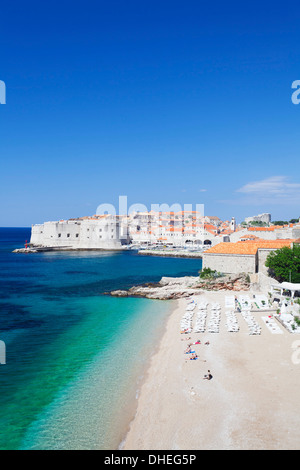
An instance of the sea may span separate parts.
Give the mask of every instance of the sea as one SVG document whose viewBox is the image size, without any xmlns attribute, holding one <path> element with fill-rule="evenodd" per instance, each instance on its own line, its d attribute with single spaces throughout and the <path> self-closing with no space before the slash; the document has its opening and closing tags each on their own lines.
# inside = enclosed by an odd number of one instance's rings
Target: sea
<svg viewBox="0 0 300 470">
<path fill-rule="evenodd" d="M 156 348 L 173 305 L 173 301 L 163 301 L 140 298 L 120 298 L 108 296 L 107 292 L 116 289 L 124 289 L 147 282 L 156 282 L 163 276 L 197 275 L 201 267 L 201 259 L 155 257 L 138 255 L 135 251 L 114 252 L 98 251 L 60 252 L 44 252 L 32 254 L 17 254 L 11 252 L 16 248 L 23 248 L 26 240 L 30 240 L 30 228 L 0 228 L 0 341 L 6 344 L 6 364 L 0 364 L 0 450 L 109 450 L 118 449 L 134 416 L 139 390 L 150 358 Z"/>
</svg>

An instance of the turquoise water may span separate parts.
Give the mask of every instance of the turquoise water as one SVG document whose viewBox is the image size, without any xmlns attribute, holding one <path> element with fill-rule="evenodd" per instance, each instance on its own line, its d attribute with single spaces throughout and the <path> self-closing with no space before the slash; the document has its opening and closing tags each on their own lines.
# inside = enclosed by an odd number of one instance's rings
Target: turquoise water
<svg viewBox="0 0 300 470">
<path fill-rule="evenodd" d="M 201 267 L 201 260 L 151 257 L 142 257 L 133 252 L 117 253 L 106 252 L 42 253 L 29 255 L 11 254 L 12 249 L 22 246 L 31 233 L 29 229 L 0 229 L 0 340 L 5 341 L 7 350 L 7 365 L 0 365 L 0 449 L 114 449 L 118 447 L 134 411 L 136 392 L 146 364 L 161 333 L 170 309 L 170 302 L 133 298 L 114 298 L 102 294 L 107 291 L 149 281 L 158 281 L 162 275 L 196 275 Z"/>
</svg>

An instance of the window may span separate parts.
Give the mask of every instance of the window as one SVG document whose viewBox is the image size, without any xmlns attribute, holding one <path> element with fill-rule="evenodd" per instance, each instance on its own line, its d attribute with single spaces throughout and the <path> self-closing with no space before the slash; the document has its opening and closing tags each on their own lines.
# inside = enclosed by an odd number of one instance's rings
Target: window
<svg viewBox="0 0 300 470">
<path fill-rule="evenodd" d="M 76 235 L 76 238 L 80 237 L 79 236 L 78 232 Z"/>
<path fill-rule="evenodd" d="M 59 239 L 61 237 L 61 233 L 59 233 L 58 236 Z"/>
<path fill-rule="evenodd" d="M 67 235 L 67 238 L 71 237 L 70 236 L 69 232 Z"/>
</svg>

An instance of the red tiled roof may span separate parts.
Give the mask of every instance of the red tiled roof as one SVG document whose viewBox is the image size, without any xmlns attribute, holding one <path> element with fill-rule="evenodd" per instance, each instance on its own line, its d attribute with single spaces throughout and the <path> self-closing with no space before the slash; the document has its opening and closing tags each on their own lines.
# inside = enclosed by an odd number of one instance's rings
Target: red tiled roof
<svg viewBox="0 0 300 470">
<path fill-rule="evenodd" d="M 252 255 L 256 254 L 258 249 L 279 249 L 285 246 L 290 247 L 291 243 L 295 241 L 294 239 L 281 239 L 277 240 L 264 240 L 254 241 L 250 240 L 246 241 L 240 241 L 235 243 L 225 242 L 220 243 L 209 249 L 204 254 L 237 254 Z"/>
</svg>

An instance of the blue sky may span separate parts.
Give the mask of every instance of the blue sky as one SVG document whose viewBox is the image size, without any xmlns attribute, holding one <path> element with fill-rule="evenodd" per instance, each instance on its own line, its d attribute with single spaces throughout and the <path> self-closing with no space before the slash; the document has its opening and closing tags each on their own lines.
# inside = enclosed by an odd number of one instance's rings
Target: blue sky
<svg viewBox="0 0 300 470">
<path fill-rule="evenodd" d="M 142 203 L 151 209 L 151 204 L 205 204 L 205 214 L 227 219 L 234 215 L 239 221 L 261 212 L 271 212 L 273 220 L 300 216 L 300 185 L 299 158 L 300 106 L 292 103 L 292 82 L 300 78 L 299 32 L 300 28 L 300 5 L 294 2 L 175 1 L 61 1 L 6 2 L 1 4 L 0 27 L 0 79 L 6 83 L 6 105 L 0 105 L 0 154 L 1 158 L 0 189 L 1 201 L 0 226 L 29 226 L 33 223 L 94 214 L 100 204 L 109 203 L 117 206 L 119 195 L 127 195 L 129 204 Z"/>
</svg>

